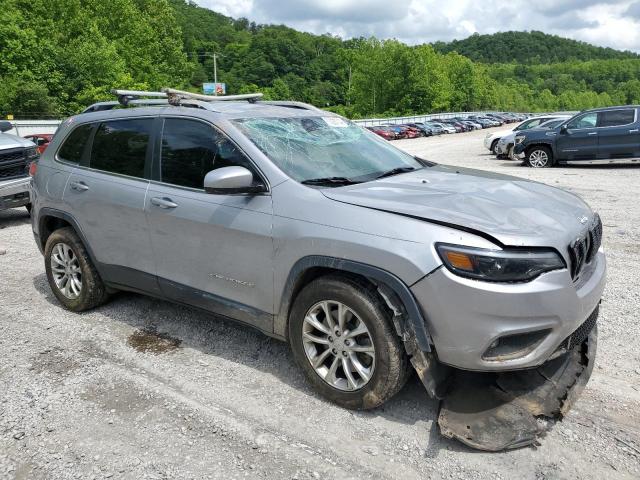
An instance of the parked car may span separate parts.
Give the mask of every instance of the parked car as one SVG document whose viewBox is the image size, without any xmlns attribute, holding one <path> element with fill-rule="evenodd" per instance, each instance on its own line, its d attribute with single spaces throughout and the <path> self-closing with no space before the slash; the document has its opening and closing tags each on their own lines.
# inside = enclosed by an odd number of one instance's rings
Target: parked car
<svg viewBox="0 0 640 480">
<path fill-rule="evenodd" d="M 389 130 L 384 129 L 379 127 L 372 126 L 368 126 L 367 129 L 387 140 L 394 140 L 395 138 L 395 133 L 394 133 Z"/>
<path fill-rule="evenodd" d="M 432 131 L 434 135 L 441 135 L 447 133 L 448 133 L 445 129 L 443 125 L 432 121 L 426 121 L 428 122 L 424 122 L 424 125 Z"/>
<path fill-rule="evenodd" d="M 417 122 L 415 123 L 411 123 L 407 124 L 407 126 L 418 129 L 421 132 L 422 136 L 431 136 L 435 135 L 433 129 L 421 122 Z"/>
<path fill-rule="evenodd" d="M 558 127 L 548 130 L 537 129 L 520 132 L 515 137 L 514 155 L 520 160 L 524 160 L 526 165 L 536 168 L 543 168 L 561 164 L 576 163 L 580 164 L 640 162 L 640 123 L 638 113 L 639 106 L 622 106 L 588 110 L 578 114 L 564 122 Z"/>
<path fill-rule="evenodd" d="M 509 134 L 513 132 L 521 131 L 534 128 L 545 122 L 557 118 L 559 118 L 563 115 L 547 115 L 545 116 L 539 116 L 526 120 L 510 130 L 503 130 L 487 134 L 484 140 L 485 147 L 491 151 L 494 155 L 498 155 L 496 148 L 501 137 Z"/>
<path fill-rule="evenodd" d="M 0 211 L 7 209 L 25 206 L 27 210 L 31 210 L 29 167 L 32 162 L 37 159 L 39 154 L 36 145 L 32 142 L 26 139 L 6 133 L 14 128 L 9 121 L 0 121 Z"/>
<path fill-rule="evenodd" d="M 501 137 L 495 149 L 496 155 L 502 158 L 511 158 L 513 153 L 513 148 L 515 144 L 515 138 L 522 130 L 515 130 L 510 133 Z M 571 116 L 562 115 L 542 122 L 538 125 L 531 128 L 537 129 L 551 129 L 557 127 Z"/>
<path fill-rule="evenodd" d="M 53 134 L 32 134 L 30 135 L 26 135 L 22 138 L 29 140 L 34 143 L 37 147 L 39 153 L 42 154 L 46 149 L 53 137 Z"/>
<path fill-rule="evenodd" d="M 128 290 L 204 309 L 254 327 L 291 345 L 293 356 L 310 383 L 321 395 L 346 408 L 367 409 L 382 405 L 402 388 L 413 365 L 431 395 L 444 397 L 439 420 L 444 433 L 478 448 L 511 448 L 536 440 L 541 418 L 567 411 L 577 394 L 571 394 L 574 385 L 584 385 L 592 370 L 599 301 L 605 284 L 605 257 L 600 245 L 602 225 L 597 214 L 576 195 L 540 183 L 478 171 L 442 166 L 411 156 L 347 120 L 312 106 L 287 102 L 260 103 L 258 96 L 249 96 L 250 103 L 170 91 L 173 103 L 165 108 L 138 107 L 81 114 L 64 121 L 33 172 L 34 205 L 32 223 L 34 238 L 43 256 L 48 283 L 57 300 L 67 309 L 78 313 L 104 304 L 112 291 Z M 471 394 L 484 406 L 497 387 L 478 388 L 454 378 L 462 371 L 490 372 L 489 380 L 510 371 L 515 384 L 501 384 L 501 400 L 491 399 L 492 410 L 460 421 L 455 404 Z M 494 408 L 515 398 L 522 400 L 517 419 L 493 417 Z M 530 377 L 516 372 L 540 368 L 555 381 L 539 389 L 543 376 L 536 373 L 533 397 L 526 391 Z M 590 238 L 589 255 L 576 257 L 576 241 L 585 246 Z M 502 433 L 498 441 L 486 424 Z M 518 430 L 506 436 L 500 427 Z"/>
</svg>

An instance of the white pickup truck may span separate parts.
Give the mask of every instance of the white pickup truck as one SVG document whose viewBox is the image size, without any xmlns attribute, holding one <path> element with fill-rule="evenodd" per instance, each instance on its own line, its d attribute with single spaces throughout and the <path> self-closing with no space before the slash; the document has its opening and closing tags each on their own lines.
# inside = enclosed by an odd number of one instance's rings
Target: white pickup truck
<svg viewBox="0 0 640 480">
<path fill-rule="evenodd" d="M 39 154 L 36 146 L 33 142 L 17 136 L 6 133 L 14 127 L 7 121 L 0 121 L 0 211 L 10 208 L 25 206 L 29 211 L 31 206 L 30 193 L 30 179 L 28 172 L 30 163 L 38 158 Z"/>
</svg>

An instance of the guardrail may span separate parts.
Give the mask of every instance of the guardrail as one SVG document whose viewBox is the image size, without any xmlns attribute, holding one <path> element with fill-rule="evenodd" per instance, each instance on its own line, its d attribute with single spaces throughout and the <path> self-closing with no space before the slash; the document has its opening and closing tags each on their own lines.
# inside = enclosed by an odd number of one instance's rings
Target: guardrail
<svg viewBox="0 0 640 480">
<path fill-rule="evenodd" d="M 489 113 L 496 113 L 496 111 L 477 111 L 473 112 L 455 112 L 427 114 L 385 118 L 355 119 L 354 122 L 363 126 L 367 126 L 390 125 L 423 122 L 435 119 L 446 119 L 456 117 L 467 117 L 471 115 L 483 115 Z M 13 120 L 14 129 L 8 132 L 21 136 L 33 134 L 54 134 L 62 120 Z"/>
<path fill-rule="evenodd" d="M 476 111 L 474 112 L 460 112 L 438 113 L 417 115 L 397 117 L 385 118 L 359 119 L 353 121 L 361 125 L 366 126 L 391 125 L 423 122 L 435 119 L 447 119 L 457 117 L 467 117 L 473 115 L 484 115 L 490 113 L 497 113 L 497 111 Z"/>
<path fill-rule="evenodd" d="M 23 137 L 27 135 L 38 134 L 54 134 L 62 120 L 12 120 L 11 122 L 14 127 L 13 129 L 6 132 Z"/>
</svg>

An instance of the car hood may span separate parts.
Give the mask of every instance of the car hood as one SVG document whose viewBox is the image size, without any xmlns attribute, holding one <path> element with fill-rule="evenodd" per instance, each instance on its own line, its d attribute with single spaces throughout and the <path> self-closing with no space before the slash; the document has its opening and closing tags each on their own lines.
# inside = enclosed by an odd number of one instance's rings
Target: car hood
<svg viewBox="0 0 640 480">
<path fill-rule="evenodd" d="M 23 147 L 24 148 L 36 146 L 33 142 L 15 135 L 4 133 L 0 133 L 0 150 Z"/>
<path fill-rule="evenodd" d="M 518 178 L 474 170 L 437 165 L 412 172 L 361 184 L 322 190 L 323 194 L 332 200 L 411 217 L 474 232 L 491 239 L 504 246 L 536 246 L 553 247 L 565 253 L 568 245 L 587 228 L 587 221 L 592 219 L 593 213 L 587 204 L 574 194 L 539 183 Z"/>
</svg>

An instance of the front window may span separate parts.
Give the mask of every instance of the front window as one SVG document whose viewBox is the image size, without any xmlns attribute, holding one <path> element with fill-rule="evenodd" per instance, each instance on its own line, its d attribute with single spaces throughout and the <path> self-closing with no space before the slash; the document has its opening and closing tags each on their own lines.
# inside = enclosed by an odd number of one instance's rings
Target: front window
<svg viewBox="0 0 640 480">
<path fill-rule="evenodd" d="M 598 112 L 592 112 L 573 118 L 567 125 L 567 129 L 576 129 L 595 128 L 597 124 L 598 116 Z"/>
<path fill-rule="evenodd" d="M 372 180 L 393 171 L 407 171 L 422 168 L 423 164 L 365 129 L 338 117 L 291 117 L 289 118 L 257 118 L 236 120 L 235 123 L 241 130 L 259 149 L 285 173 L 299 182 L 307 182 L 317 179 L 340 178 L 354 183 Z"/>
</svg>

